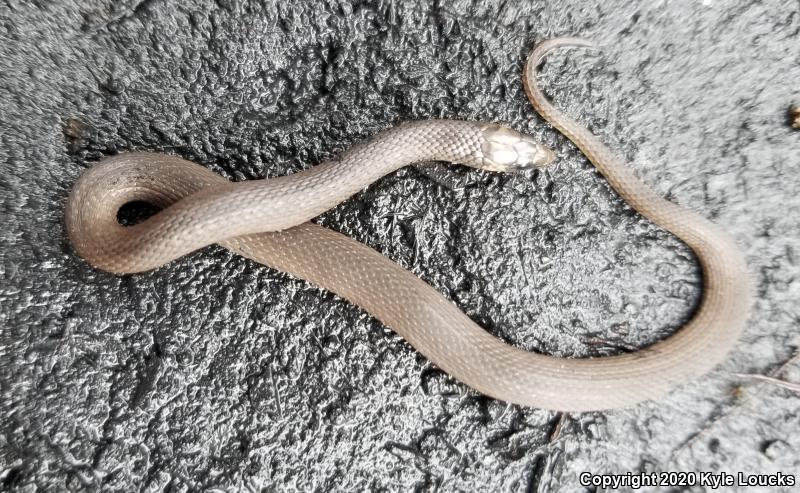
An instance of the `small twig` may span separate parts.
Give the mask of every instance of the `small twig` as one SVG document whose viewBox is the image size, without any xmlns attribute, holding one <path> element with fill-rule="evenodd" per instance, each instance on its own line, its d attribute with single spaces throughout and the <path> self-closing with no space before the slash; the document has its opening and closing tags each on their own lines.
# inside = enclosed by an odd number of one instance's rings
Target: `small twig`
<svg viewBox="0 0 800 493">
<path fill-rule="evenodd" d="M 276 376 L 272 369 L 272 364 L 268 368 L 271 381 L 273 389 L 273 393 L 275 398 L 276 406 L 279 417 L 282 419 L 284 418 L 281 403 L 281 399 Z"/>
<path fill-rule="evenodd" d="M 559 413 L 560 415 L 559 419 L 548 438 L 548 443 L 551 444 L 557 440 L 561 435 L 563 429 L 565 425 L 569 418 L 569 413 Z"/>
<path fill-rule="evenodd" d="M 666 463 L 671 463 L 674 459 L 679 454 L 709 432 L 713 427 L 735 415 L 754 401 L 753 395 L 747 395 L 737 400 L 731 407 L 710 419 L 698 432 L 694 434 L 672 451 Z M 792 356 L 777 368 L 770 372 L 768 376 L 760 375 L 749 375 L 746 377 L 767 381 L 776 380 L 783 383 L 788 383 L 773 377 L 780 374 L 787 368 L 800 360 L 800 350 L 796 350 Z M 737 376 L 741 376 L 743 374 L 733 373 Z"/>
<path fill-rule="evenodd" d="M 742 379 L 753 380 L 770 383 L 777 386 L 796 392 L 800 392 L 800 383 L 795 383 L 764 375 L 756 374 L 748 374 L 734 373 L 734 375 Z"/>
</svg>

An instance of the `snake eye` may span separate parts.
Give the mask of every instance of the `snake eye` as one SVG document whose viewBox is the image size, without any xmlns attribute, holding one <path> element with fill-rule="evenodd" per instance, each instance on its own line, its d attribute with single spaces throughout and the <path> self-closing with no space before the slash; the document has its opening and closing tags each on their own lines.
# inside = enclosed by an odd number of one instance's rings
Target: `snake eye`
<svg viewBox="0 0 800 493">
<path fill-rule="evenodd" d="M 511 172 L 535 168 L 543 168 L 552 162 L 555 157 L 554 153 L 548 148 L 534 141 L 531 137 L 501 125 L 491 125 L 483 129 L 483 141 L 481 146 L 482 158 L 482 168 L 491 171 Z"/>
</svg>

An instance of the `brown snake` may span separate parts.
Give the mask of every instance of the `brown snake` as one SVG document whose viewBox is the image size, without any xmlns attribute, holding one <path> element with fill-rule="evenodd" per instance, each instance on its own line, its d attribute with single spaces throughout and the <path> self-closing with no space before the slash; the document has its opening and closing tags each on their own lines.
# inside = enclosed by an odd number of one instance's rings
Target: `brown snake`
<svg viewBox="0 0 800 493">
<path fill-rule="evenodd" d="M 448 161 L 494 171 L 510 171 L 548 164 L 554 157 L 551 151 L 507 127 L 487 123 L 434 120 L 411 122 L 389 129 L 350 149 L 339 158 L 294 174 L 274 179 L 232 183 L 201 166 L 176 157 L 145 153 L 129 153 L 105 159 L 82 174 L 69 197 L 65 223 L 76 251 L 94 266 L 119 274 L 147 271 L 214 242 L 253 260 L 311 282 L 358 305 L 397 332 L 438 367 L 484 394 L 516 404 L 563 411 L 590 411 L 626 406 L 660 395 L 672 387 L 710 370 L 728 353 L 742 332 L 751 304 L 751 287 L 744 259 L 730 237 L 709 221 L 658 196 L 590 132 L 554 108 L 536 85 L 537 66 L 548 51 L 565 45 L 592 46 L 579 38 L 558 38 L 541 43 L 531 52 L 523 76 L 528 97 L 538 112 L 579 147 L 625 201 L 642 215 L 680 238 L 694 251 L 703 269 L 704 289 L 702 302 L 691 320 L 669 338 L 635 352 L 610 357 L 567 359 L 527 352 L 504 343 L 473 322 L 441 294 L 409 272 L 369 248 L 345 236 L 307 221 L 342 201 L 384 175 L 413 162 Z M 116 222 L 119 208 L 130 201 L 147 201 L 164 209 L 136 226 L 124 227 Z"/>
</svg>

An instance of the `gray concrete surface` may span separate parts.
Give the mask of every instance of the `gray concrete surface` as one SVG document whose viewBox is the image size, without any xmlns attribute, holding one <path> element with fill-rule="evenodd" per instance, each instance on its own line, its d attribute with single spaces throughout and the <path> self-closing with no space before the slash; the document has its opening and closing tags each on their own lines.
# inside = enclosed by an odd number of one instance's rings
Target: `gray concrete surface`
<svg viewBox="0 0 800 493">
<path fill-rule="evenodd" d="M 797 1 L 555 2 L 332 2 L 145 1 L 29 2 L 7 0 L 0 4 L 0 391 L 0 487 L 20 491 L 102 490 L 107 491 L 597 491 L 579 486 L 580 472 L 703 471 L 798 472 L 800 448 L 798 395 L 778 387 L 738 380 L 733 372 L 774 374 L 788 380 L 800 381 L 800 365 L 790 360 L 798 346 L 800 133 L 789 126 L 788 107 L 798 102 L 800 7 Z M 694 257 L 679 241 L 633 214 L 569 142 L 537 117 L 524 96 L 519 75 L 525 55 L 537 40 L 561 34 L 581 34 L 602 43 L 602 55 L 564 51 L 546 62 L 542 83 L 553 100 L 633 162 L 637 173 L 668 198 L 697 210 L 729 229 L 745 249 L 759 290 L 756 308 L 743 340 L 724 365 L 661 399 L 621 411 L 568 415 L 510 406 L 479 395 L 450 379 L 364 312 L 321 290 L 212 247 L 145 275 L 119 277 L 89 268 L 71 249 L 62 222 L 65 199 L 79 173 L 104 156 L 133 149 L 178 153 L 237 181 L 275 176 L 306 168 L 401 120 L 435 117 L 502 121 L 538 137 L 556 148 L 559 160 L 549 172 L 504 177 L 443 164 L 410 168 L 388 176 L 318 220 L 369 244 L 433 284 L 487 330 L 523 348 L 568 357 L 597 356 L 631 350 L 665 337 L 688 319 L 702 292 Z"/>
</svg>

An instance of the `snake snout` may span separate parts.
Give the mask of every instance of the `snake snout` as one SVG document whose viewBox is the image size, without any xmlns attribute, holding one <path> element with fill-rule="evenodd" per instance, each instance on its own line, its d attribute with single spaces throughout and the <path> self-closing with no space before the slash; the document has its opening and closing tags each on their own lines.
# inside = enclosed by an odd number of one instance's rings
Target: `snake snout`
<svg viewBox="0 0 800 493">
<path fill-rule="evenodd" d="M 542 169 L 554 161 L 555 155 L 551 149 L 535 141 L 531 137 L 504 126 L 498 125 L 492 125 L 483 129 L 483 141 L 481 145 L 482 161 L 481 168 L 492 171 L 508 172 L 521 171 L 536 168 Z"/>
</svg>

